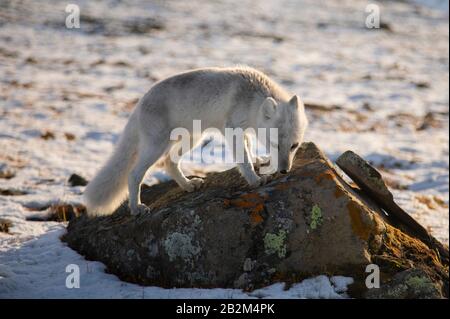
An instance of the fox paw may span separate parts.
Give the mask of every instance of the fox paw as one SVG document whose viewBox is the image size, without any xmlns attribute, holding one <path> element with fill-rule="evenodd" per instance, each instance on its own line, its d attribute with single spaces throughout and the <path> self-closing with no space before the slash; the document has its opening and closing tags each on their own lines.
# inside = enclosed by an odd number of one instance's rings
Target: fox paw
<svg viewBox="0 0 450 319">
<path fill-rule="evenodd" d="M 254 167 L 257 169 L 258 169 L 262 166 L 266 166 L 270 164 L 270 156 L 257 156 L 255 159 Z"/>
<path fill-rule="evenodd" d="M 192 192 L 199 189 L 203 185 L 204 181 L 202 178 L 198 178 L 194 177 L 188 181 L 186 185 L 183 185 L 183 189 L 188 192 Z"/>
<path fill-rule="evenodd" d="M 266 184 L 273 179 L 271 175 L 260 175 L 262 176 L 258 176 L 258 178 L 254 181 L 250 183 L 249 182 L 249 186 L 252 188 L 255 188 Z"/>
<path fill-rule="evenodd" d="M 131 209 L 131 215 L 135 215 L 134 216 L 141 214 L 146 214 L 150 213 L 150 208 L 143 204 L 139 204 L 136 209 Z"/>
</svg>

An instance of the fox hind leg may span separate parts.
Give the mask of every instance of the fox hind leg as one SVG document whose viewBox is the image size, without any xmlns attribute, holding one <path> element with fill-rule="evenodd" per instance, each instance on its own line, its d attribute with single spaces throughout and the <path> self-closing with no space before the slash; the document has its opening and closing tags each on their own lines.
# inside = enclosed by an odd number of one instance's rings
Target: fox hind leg
<svg viewBox="0 0 450 319">
<path fill-rule="evenodd" d="M 180 167 L 182 153 L 181 155 L 179 150 L 187 152 L 181 149 L 181 142 L 174 144 L 171 150 L 165 159 L 164 164 L 166 172 L 171 176 L 182 189 L 188 192 L 192 192 L 195 190 L 200 188 L 203 183 L 203 179 L 199 178 L 193 178 L 189 179 L 185 176 Z M 191 144 L 193 149 L 197 145 L 200 139 L 194 139 L 196 140 L 191 139 Z M 177 158 L 171 158 L 170 153 L 176 152 L 180 156 Z"/>
<path fill-rule="evenodd" d="M 130 209 L 132 214 L 137 214 L 142 211 L 147 211 L 148 209 L 145 205 L 141 204 L 140 195 L 140 187 L 143 179 L 148 169 L 161 157 L 164 152 L 166 147 L 165 147 L 164 143 L 150 143 L 146 142 L 145 144 L 141 144 L 140 147 L 137 161 L 134 167 L 131 171 L 128 178 L 129 199 L 129 203 Z"/>
</svg>

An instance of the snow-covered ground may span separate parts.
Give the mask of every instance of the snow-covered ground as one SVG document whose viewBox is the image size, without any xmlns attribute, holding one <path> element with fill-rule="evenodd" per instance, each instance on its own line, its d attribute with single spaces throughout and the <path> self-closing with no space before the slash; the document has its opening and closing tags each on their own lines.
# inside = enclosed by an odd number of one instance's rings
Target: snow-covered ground
<svg viewBox="0 0 450 319">
<path fill-rule="evenodd" d="M 449 156 L 449 58 L 448 1 L 378 1 L 384 29 L 368 29 L 364 27 L 367 1 L 348 0 L 340 1 L 256 1 L 242 0 L 220 1 L 69 1 L 79 5 L 81 12 L 81 29 L 65 29 L 66 1 L 1 1 L 0 11 L 0 217 L 13 223 L 9 234 L 0 232 L 0 298 L 22 297 L 213 298 L 277 297 L 282 298 L 345 298 L 345 289 L 352 279 L 319 277 L 308 279 L 284 292 L 282 283 L 250 293 L 229 289 L 165 289 L 139 286 L 123 282 L 105 272 L 102 264 L 88 261 L 59 241 L 59 237 L 65 230 L 65 223 L 26 221 L 27 217 L 53 204 L 64 203 L 78 204 L 83 187 L 69 187 L 67 180 L 73 172 L 90 179 L 108 156 L 136 100 L 145 93 L 154 82 L 180 71 L 197 67 L 245 64 L 261 69 L 308 102 L 325 105 L 327 109 L 315 107 L 309 109 L 310 126 L 306 139 L 316 142 L 333 160 L 348 148 L 372 161 L 383 173 L 400 204 L 444 243 L 448 243 Z M 65 285 L 67 264 L 79 264 L 81 271 L 81 289 L 67 289 Z M 185 163 L 185 169 L 223 170 L 222 164 L 207 166 Z M 149 174 L 147 181 L 152 183 L 162 178 L 160 174 Z M 15 190 L 23 195 L 6 195 Z"/>
</svg>

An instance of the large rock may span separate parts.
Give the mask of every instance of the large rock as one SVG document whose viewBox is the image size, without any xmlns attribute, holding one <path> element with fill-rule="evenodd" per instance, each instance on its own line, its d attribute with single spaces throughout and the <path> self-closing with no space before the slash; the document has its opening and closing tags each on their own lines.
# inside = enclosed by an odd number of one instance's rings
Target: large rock
<svg viewBox="0 0 450 319">
<path fill-rule="evenodd" d="M 143 189 L 142 199 L 151 209 L 151 213 L 131 216 L 125 204 L 110 216 L 89 219 L 84 216 L 71 221 L 64 239 L 72 248 L 91 259 L 103 262 L 111 272 L 125 280 L 146 285 L 157 285 L 165 287 L 235 287 L 250 289 L 278 281 L 294 282 L 317 274 L 344 275 L 354 277 L 356 282 L 352 290 L 355 296 L 361 296 L 366 290 L 364 283 L 366 266 L 371 263 L 379 264 L 383 283 L 399 272 L 414 267 L 423 270 L 440 288 L 444 295 L 448 294 L 448 269 L 443 265 L 437 253 L 418 240 L 389 225 L 380 209 L 345 182 L 319 149 L 313 143 L 304 143 L 298 152 L 291 172 L 287 175 L 276 176 L 272 182 L 256 189 L 250 189 L 236 169 L 208 175 L 203 188 L 195 193 L 185 193 L 171 181 Z"/>
</svg>

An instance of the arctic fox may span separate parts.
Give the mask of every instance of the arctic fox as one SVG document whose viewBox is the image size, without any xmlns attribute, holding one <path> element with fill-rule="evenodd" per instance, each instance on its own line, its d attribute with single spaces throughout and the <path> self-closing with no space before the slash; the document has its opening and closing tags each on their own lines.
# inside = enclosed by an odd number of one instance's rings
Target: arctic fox
<svg viewBox="0 0 450 319">
<path fill-rule="evenodd" d="M 248 67 L 236 67 L 234 68 L 207 68 L 192 70 L 178 74 L 156 83 L 138 102 L 126 125 L 113 154 L 91 182 L 87 186 L 84 193 L 84 199 L 89 216 L 110 214 L 129 196 L 129 204 L 132 215 L 149 209 L 140 202 L 140 185 L 147 170 L 157 162 L 163 163 L 165 170 L 177 183 L 183 189 L 189 192 L 199 188 L 203 181 L 199 178 L 187 178 L 180 169 L 180 162 L 172 160 L 168 153 L 176 147 L 179 141 L 170 140 L 170 134 L 173 129 L 181 127 L 193 132 L 193 120 L 201 120 L 204 127 L 218 128 L 222 133 L 227 128 L 240 128 L 244 129 L 278 128 L 278 139 L 262 141 L 266 146 L 268 142 L 278 148 L 278 172 L 286 174 L 291 168 L 294 155 L 303 140 L 304 133 L 308 123 L 302 101 L 296 96 L 288 93 L 266 75 L 259 71 Z M 269 176 L 256 174 L 253 164 L 257 160 L 251 152 L 250 138 L 244 134 L 244 161 L 237 163 L 239 170 L 250 186 L 256 187 L 267 182 Z M 194 136 L 190 135 L 192 148 L 201 141 L 202 136 Z"/>
</svg>

